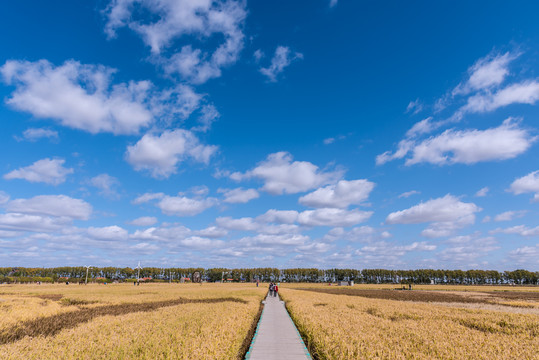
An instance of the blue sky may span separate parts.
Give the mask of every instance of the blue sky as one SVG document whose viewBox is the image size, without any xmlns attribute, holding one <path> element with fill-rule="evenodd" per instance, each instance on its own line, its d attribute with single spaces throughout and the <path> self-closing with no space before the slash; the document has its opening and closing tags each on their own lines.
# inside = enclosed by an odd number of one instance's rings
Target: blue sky
<svg viewBox="0 0 539 360">
<path fill-rule="evenodd" d="M 2 46 L 0 50 L 0 152 L 0 263 L 6 266 L 58 266 L 62 265 L 161 266 L 424 268 L 539 269 L 539 169 L 538 156 L 539 74 L 539 5 L 534 2 L 427 2 L 301 1 L 115 0 L 111 1 L 19 1 L 0 4 Z"/>
</svg>

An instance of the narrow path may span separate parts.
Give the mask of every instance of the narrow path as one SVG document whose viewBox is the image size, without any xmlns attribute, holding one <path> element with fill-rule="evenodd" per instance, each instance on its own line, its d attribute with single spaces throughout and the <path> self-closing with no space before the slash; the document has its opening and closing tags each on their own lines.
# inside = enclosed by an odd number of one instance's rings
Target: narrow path
<svg viewBox="0 0 539 360">
<path fill-rule="evenodd" d="M 294 324 L 285 308 L 284 303 L 279 297 L 272 297 L 268 296 L 265 301 L 265 306 L 250 348 L 245 360 L 309 360 L 311 358 Z"/>
</svg>

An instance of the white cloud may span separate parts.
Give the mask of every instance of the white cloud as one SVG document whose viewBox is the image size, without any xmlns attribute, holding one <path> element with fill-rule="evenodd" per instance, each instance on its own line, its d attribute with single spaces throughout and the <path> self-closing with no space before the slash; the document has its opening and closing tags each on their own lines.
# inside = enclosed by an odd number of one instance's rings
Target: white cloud
<svg viewBox="0 0 539 360">
<path fill-rule="evenodd" d="M 89 180 L 89 184 L 101 190 L 100 193 L 105 196 L 109 196 L 114 197 L 118 196 L 115 188 L 119 185 L 118 179 L 109 175 L 104 173 L 94 177 Z"/>
<path fill-rule="evenodd" d="M 515 179 L 511 185 L 509 191 L 510 191 L 517 195 L 525 193 L 536 192 L 532 201 L 539 201 L 539 169 L 526 175 L 520 178 Z"/>
<path fill-rule="evenodd" d="M 264 52 L 260 49 L 257 49 L 253 54 L 253 56 L 255 60 L 257 63 L 265 56 Z"/>
<path fill-rule="evenodd" d="M 61 165 L 65 164 L 65 159 L 56 159 L 44 158 L 46 159 L 38 160 L 31 165 L 14 170 L 4 175 L 3 177 L 8 180 L 15 179 L 23 179 L 32 182 L 43 182 L 49 184 L 58 185 L 66 181 L 66 176 L 74 172 L 73 168 L 65 168 Z"/>
<path fill-rule="evenodd" d="M 500 222 L 501 221 L 510 221 L 516 218 L 518 218 L 523 217 L 526 213 L 528 211 L 507 211 L 497 215 L 494 217 L 494 221 Z"/>
<path fill-rule="evenodd" d="M 323 143 L 326 145 L 332 144 L 335 140 L 335 138 L 327 138 L 323 140 Z"/>
<path fill-rule="evenodd" d="M 288 66 L 295 60 L 304 58 L 301 53 L 297 53 L 292 54 L 289 48 L 282 46 L 278 46 L 273 57 L 271 61 L 271 65 L 266 68 L 260 68 L 260 72 L 267 77 L 269 81 L 273 82 L 277 82 L 277 76 L 284 71 L 284 69 Z"/>
<path fill-rule="evenodd" d="M 217 191 L 223 193 L 225 198 L 223 201 L 229 203 L 246 203 L 250 201 L 259 197 L 259 193 L 254 189 L 249 189 L 237 188 L 235 189 L 220 189 Z"/>
<path fill-rule="evenodd" d="M 538 226 L 534 228 L 528 228 L 527 226 L 523 225 L 519 225 L 508 228 L 502 229 L 503 228 L 498 228 L 489 232 L 492 234 L 498 233 L 511 234 L 517 234 L 521 236 L 527 237 L 534 236 L 539 236 L 539 226 Z"/>
<path fill-rule="evenodd" d="M 245 231 L 255 231 L 260 228 L 260 224 L 256 223 L 253 218 L 249 217 L 240 218 L 236 219 L 229 217 L 218 217 L 216 220 L 216 224 L 220 227 L 228 230 Z"/>
<path fill-rule="evenodd" d="M 26 199 L 16 199 L 8 202 L 5 206 L 8 211 L 17 213 L 28 214 L 48 215 L 49 216 L 63 217 L 71 219 L 88 220 L 92 212 L 92 206 L 88 203 L 80 199 L 76 199 L 63 195 L 41 195 Z"/>
<path fill-rule="evenodd" d="M 40 118 L 52 118 L 60 121 L 61 125 L 88 131 L 92 133 L 105 132 L 112 132 L 116 134 L 130 134 L 138 132 L 140 128 L 148 125 L 152 119 L 151 113 L 141 101 L 145 98 L 150 86 L 149 82 L 134 82 L 115 85 L 109 92 L 110 80 L 113 70 L 102 66 L 84 65 L 74 61 L 68 61 L 59 67 L 55 67 L 45 59 L 34 63 L 23 61 L 8 61 L 0 70 L 6 83 L 16 85 L 17 89 L 6 102 L 19 110 L 27 111 Z"/>
<path fill-rule="evenodd" d="M 17 140 L 24 140 L 32 142 L 34 142 L 40 139 L 44 138 L 48 138 L 55 141 L 59 139 L 58 132 L 53 130 L 42 128 L 29 128 L 23 132 L 23 134 L 22 138 L 16 137 Z"/>
<path fill-rule="evenodd" d="M 422 231 L 422 235 L 428 237 L 435 237 L 448 236 L 455 230 L 474 223 L 475 221 L 475 213 L 481 211 L 481 208 L 472 203 L 466 203 L 462 202 L 457 198 L 449 194 L 444 197 L 430 200 L 426 202 L 423 202 L 408 209 L 390 213 L 385 220 L 389 224 L 407 224 L 430 223 L 429 227 Z"/>
<path fill-rule="evenodd" d="M 342 175 L 342 171 L 325 172 L 320 170 L 317 166 L 309 162 L 301 161 L 294 161 L 291 155 L 286 152 L 279 152 L 268 155 L 266 160 L 258 164 L 258 166 L 244 174 L 236 173 L 229 176 L 235 180 L 241 180 L 245 178 L 258 178 L 264 180 L 264 185 L 261 189 L 273 195 L 279 195 L 285 193 L 290 194 L 307 191 L 316 187 L 337 181 Z"/>
<path fill-rule="evenodd" d="M 372 213 L 371 211 L 362 211 L 355 209 L 349 210 L 330 208 L 320 208 L 322 209 L 310 210 L 299 213 L 297 222 L 301 225 L 310 226 L 320 226 L 343 227 L 352 226 L 367 220 L 371 217 Z"/>
<path fill-rule="evenodd" d="M 208 198 L 200 200 L 196 199 L 188 198 L 184 196 L 176 197 L 166 196 L 158 202 L 157 206 L 161 209 L 163 213 L 168 215 L 183 216 L 193 216 L 202 212 L 207 209 L 216 205 L 217 204 L 217 200 L 213 198 Z"/>
<path fill-rule="evenodd" d="M 342 180 L 336 184 L 317 189 L 317 190 L 299 198 L 299 204 L 317 208 L 346 208 L 351 205 L 358 205 L 362 203 L 367 199 L 376 184 L 364 179 L 350 181 Z"/>
<path fill-rule="evenodd" d="M 454 267 L 475 267 L 479 266 L 478 259 L 487 255 L 491 252 L 500 248 L 498 247 L 495 239 L 491 237 L 487 237 L 479 238 L 475 235 L 467 235 L 450 238 L 447 242 L 450 245 L 437 254 L 439 261 L 451 263 Z"/>
<path fill-rule="evenodd" d="M 508 256 L 511 264 L 518 264 L 519 267 L 524 268 L 528 268 L 535 269 L 538 267 L 539 251 L 539 243 L 534 246 L 524 246 L 511 251 L 510 251 Z"/>
<path fill-rule="evenodd" d="M 148 202 L 154 200 L 158 199 L 162 199 L 165 195 L 164 193 L 146 193 L 138 197 L 132 201 L 132 204 L 137 205 Z"/>
<path fill-rule="evenodd" d="M 228 230 L 213 226 L 209 227 L 201 230 L 195 231 L 194 232 L 195 235 L 200 236 L 206 238 L 220 238 L 225 236 L 228 234 Z"/>
<path fill-rule="evenodd" d="M 244 35 L 242 31 L 242 27 L 247 14 L 245 1 L 207 1 L 143 0 L 112 0 L 105 12 L 107 19 L 105 31 L 110 38 L 116 37 L 116 29 L 127 26 L 141 36 L 145 44 L 149 46 L 158 63 L 162 63 L 167 73 L 178 73 L 186 79 L 194 83 L 203 83 L 211 78 L 220 77 L 222 68 L 234 64 L 237 60 L 244 44 Z M 164 49 L 174 49 L 175 45 L 174 41 L 186 36 L 192 36 L 198 40 L 213 40 L 213 36 L 221 41 L 213 53 L 207 53 L 188 45 L 183 46 L 180 51 L 167 58 L 163 55 Z M 155 20 L 147 22 L 148 15 Z"/>
<path fill-rule="evenodd" d="M 412 138 L 417 136 L 420 135 L 429 133 L 435 130 L 440 126 L 440 122 L 432 122 L 433 118 L 432 117 L 428 117 L 416 123 L 407 131 L 406 135 L 408 138 Z"/>
<path fill-rule="evenodd" d="M 508 52 L 502 55 L 499 54 L 495 56 L 491 54 L 477 61 L 473 66 L 468 69 L 469 77 L 467 81 L 458 85 L 452 92 L 452 96 L 459 95 L 465 95 L 473 91 L 486 90 L 501 84 L 509 74 L 508 64 L 518 56 L 518 54 L 512 54 Z"/>
<path fill-rule="evenodd" d="M 416 114 L 422 111 L 423 107 L 423 104 L 418 100 L 420 99 L 417 99 L 408 103 L 406 110 L 406 113 L 410 113 L 410 112 L 415 115 Z"/>
<path fill-rule="evenodd" d="M 435 251 L 438 246 L 429 244 L 426 242 L 414 242 L 408 245 L 398 245 L 384 241 L 381 241 L 376 243 L 370 244 L 356 250 L 354 254 L 362 259 L 362 261 L 375 262 L 381 261 L 386 262 L 390 261 L 394 264 L 398 259 L 398 258 L 403 256 L 410 252 L 419 251 Z"/>
<path fill-rule="evenodd" d="M 151 134 L 146 134 L 134 145 L 128 147 L 126 153 L 126 159 L 137 171 L 148 170 L 154 178 L 167 178 L 177 171 L 177 164 L 188 158 L 195 161 L 207 164 L 210 158 L 217 150 L 216 146 L 201 144 L 198 139 L 192 132 L 180 129 L 165 131 L 158 136 Z"/>
<path fill-rule="evenodd" d="M 382 165 L 390 161 L 397 159 L 401 159 L 406 156 L 413 147 L 415 143 L 413 141 L 406 139 L 399 141 L 397 152 L 393 153 L 387 151 L 383 153 L 376 156 L 376 165 Z"/>
<path fill-rule="evenodd" d="M 174 88 L 157 91 L 150 81 L 131 81 L 127 83 L 112 84 L 113 69 L 98 65 L 85 65 L 72 60 L 56 67 L 46 60 L 34 62 L 12 60 L 5 63 L 0 69 L 1 76 L 8 85 L 15 85 L 16 89 L 7 100 L 8 104 L 19 110 L 29 112 L 34 116 L 40 118 L 51 118 L 68 127 L 83 130 L 92 133 L 109 132 L 115 134 L 137 134 L 140 130 L 152 124 L 157 117 L 169 124 L 172 120 L 185 119 L 198 108 L 202 96 L 197 94 L 188 86 L 179 84 Z"/>
<path fill-rule="evenodd" d="M 527 130 L 519 128 L 517 123 L 510 118 L 503 122 L 499 127 L 482 130 L 466 130 L 462 131 L 448 130 L 435 137 L 432 137 L 415 145 L 412 150 L 412 157 L 407 159 L 405 165 L 411 165 L 423 162 L 441 165 L 458 163 L 471 164 L 484 161 L 502 160 L 514 158 L 526 151 L 537 138 L 531 136 Z"/>
<path fill-rule="evenodd" d="M 407 198 L 413 195 L 420 194 L 420 191 L 414 190 L 410 190 L 412 191 L 405 192 L 399 195 L 398 198 Z"/>
<path fill-rule="evenodd" d="M 127 230 L 115 225 L 111 226 L 105 227 L 89 227 L 87 230 L 88 235 L 93 238 L 97 240 L 106 240 L 117 241 L 126 240 L 128 236 Z"/>
<path fill-rule="evenodd" d="M 6 193 L 2 191 L 0 191 L 0 205 L 2 205 L 8 202 L 10 198 L 10 196 Z"/>
<path fill-rule="evenodd" d="M 0 229 L 21 231 L 40 232 L 49 232 L 58 231 L 64 228 L 71 223 L 71 219 L 64 217 L 54 217 L 17 213 L 7 213 L 5 214 L 0 214 Z"/>
<path fill-rule="evenodd" d="M 539 99 L 539 82 L 535 80 L 527 80 L 520 83 L 513 84 L 493 93 L 479 94 L 469 97 L 466 105 L 462 107 L 461 112 L 479 113 L 490 112 L 502 107 L 514 104 L 527 104 L 534 105 Z"/>
<path fill-rule="evenodd" d="M 485 197 L 489 191 L 489 188 L 487 187 L 483 187 L 483 188 L 476 192 L 475 196 L 478 197 Z"/>
<path fill-rule="evenodd" d="M 158 221 L 156 217 L 143 216 L 145 217 L 140 217 L 133 220 L 129 222 L 129 224 L 137 226 L 150 226 L 156 224 Z"/>
<path fill-rule="evenodd" d="M 257 217 L 257 220 L 262 222 L 271 223 L 291 224 L 297 221 L 298 216 L 298 212 L 294 210 L 281 210 L 270 209 L 266 213 L 261 215 Z"/>
<path fill-rule="evenodd" d="M 210 129 L 212 124 L 220 117 L 220 113 L 217 110 L 214 105 L 210 104 L 205 104 L 200 110 L 200 115 L 198 118 L 199 125 L 192 128 L 191 131 L 197 131 L 206 132 Z"/>
</svg>

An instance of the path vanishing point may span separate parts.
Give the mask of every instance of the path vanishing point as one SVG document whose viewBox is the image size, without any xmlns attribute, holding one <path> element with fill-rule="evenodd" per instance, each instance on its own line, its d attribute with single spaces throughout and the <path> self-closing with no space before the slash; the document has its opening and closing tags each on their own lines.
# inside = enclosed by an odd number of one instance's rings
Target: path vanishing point
<svg viewBox="0 0 539 360">
<path fill-rule="evenodd" d="M 279 297 L 272 297 L 268 296 L 265 301 L 265 305 L 248 353 L 245 358 L 247 360 L 305 360 L 312 359 L 296 327 Z"/>
</svg>

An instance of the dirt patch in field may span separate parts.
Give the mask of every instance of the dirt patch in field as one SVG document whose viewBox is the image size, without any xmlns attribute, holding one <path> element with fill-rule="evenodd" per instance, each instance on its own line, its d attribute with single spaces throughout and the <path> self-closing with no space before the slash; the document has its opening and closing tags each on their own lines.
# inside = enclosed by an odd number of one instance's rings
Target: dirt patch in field
<svg viewBox="0 0 539 360">
<path fill-rule="evenodd" d="M 40 294 L 38 295 L 31 295 L 29 296 L 39 298 L 45 300 L 58 301 L 62 299 L 64 295 L 60 294 Z"/>
<path fill-rule="evenodd" d="M 485 298 L 466 296 L 442 292 L 427 291 L 415 290 L 411 291 L 403 290 L 372 290 L 350 289 L 330 289 L 308 288 L 296 288 L 299 290 L 338 295 L 358 296 L 368 298 L 404 301 L 427 302 L 438 302 L 453 303 L 457 302 L 464 303 L 489 303 Z"/>
<path fill-rule="evenodd" d="M 34 337 L 39 336 L 52 336 L 66 328 L 72 328 L 82 323 L 86 323 L 96 317 L 109 315 L 116 316 L 124 315 L 137 312 L 149 312 L 160 308 L 184 304 L 191 304 L 195 303 L 204 304 L 208 304 L 226 302 L 237 302 L 245 304 L 248 302 L 237 298 L 229 297 L 225 298 L 193 299 L 180 298 L 171 300 L 155 302 L 135 303 L 130 303 L 115 305 L 109 305 L 89 308 L 84 307 L 76 311 L 62 313 L 51 316 L 30 320 L 24 321 L 12 327 L 6 329 L 0 332 L 0 345 L 14 342 L 26 336 Z"/>
<path fill-rule="evenodd" d="M 537 301 L 539 301 L 539 292 L 530 292 L 510 291 L 494 291 L 487 294 L 498 298 L 500 298 L 514 300 Z"/>
<path fill-rule="evenodd" d="M 434 302 L 433 305 L 457 308 L 473 309 L 493 311 L 506 312 L 521 314 L 532 314 L 539 315 L 539 308 L 531 308 L 502 305 L 487 303 L 478 304 L 472 303 L 448 303 Z"/>
</svg>

